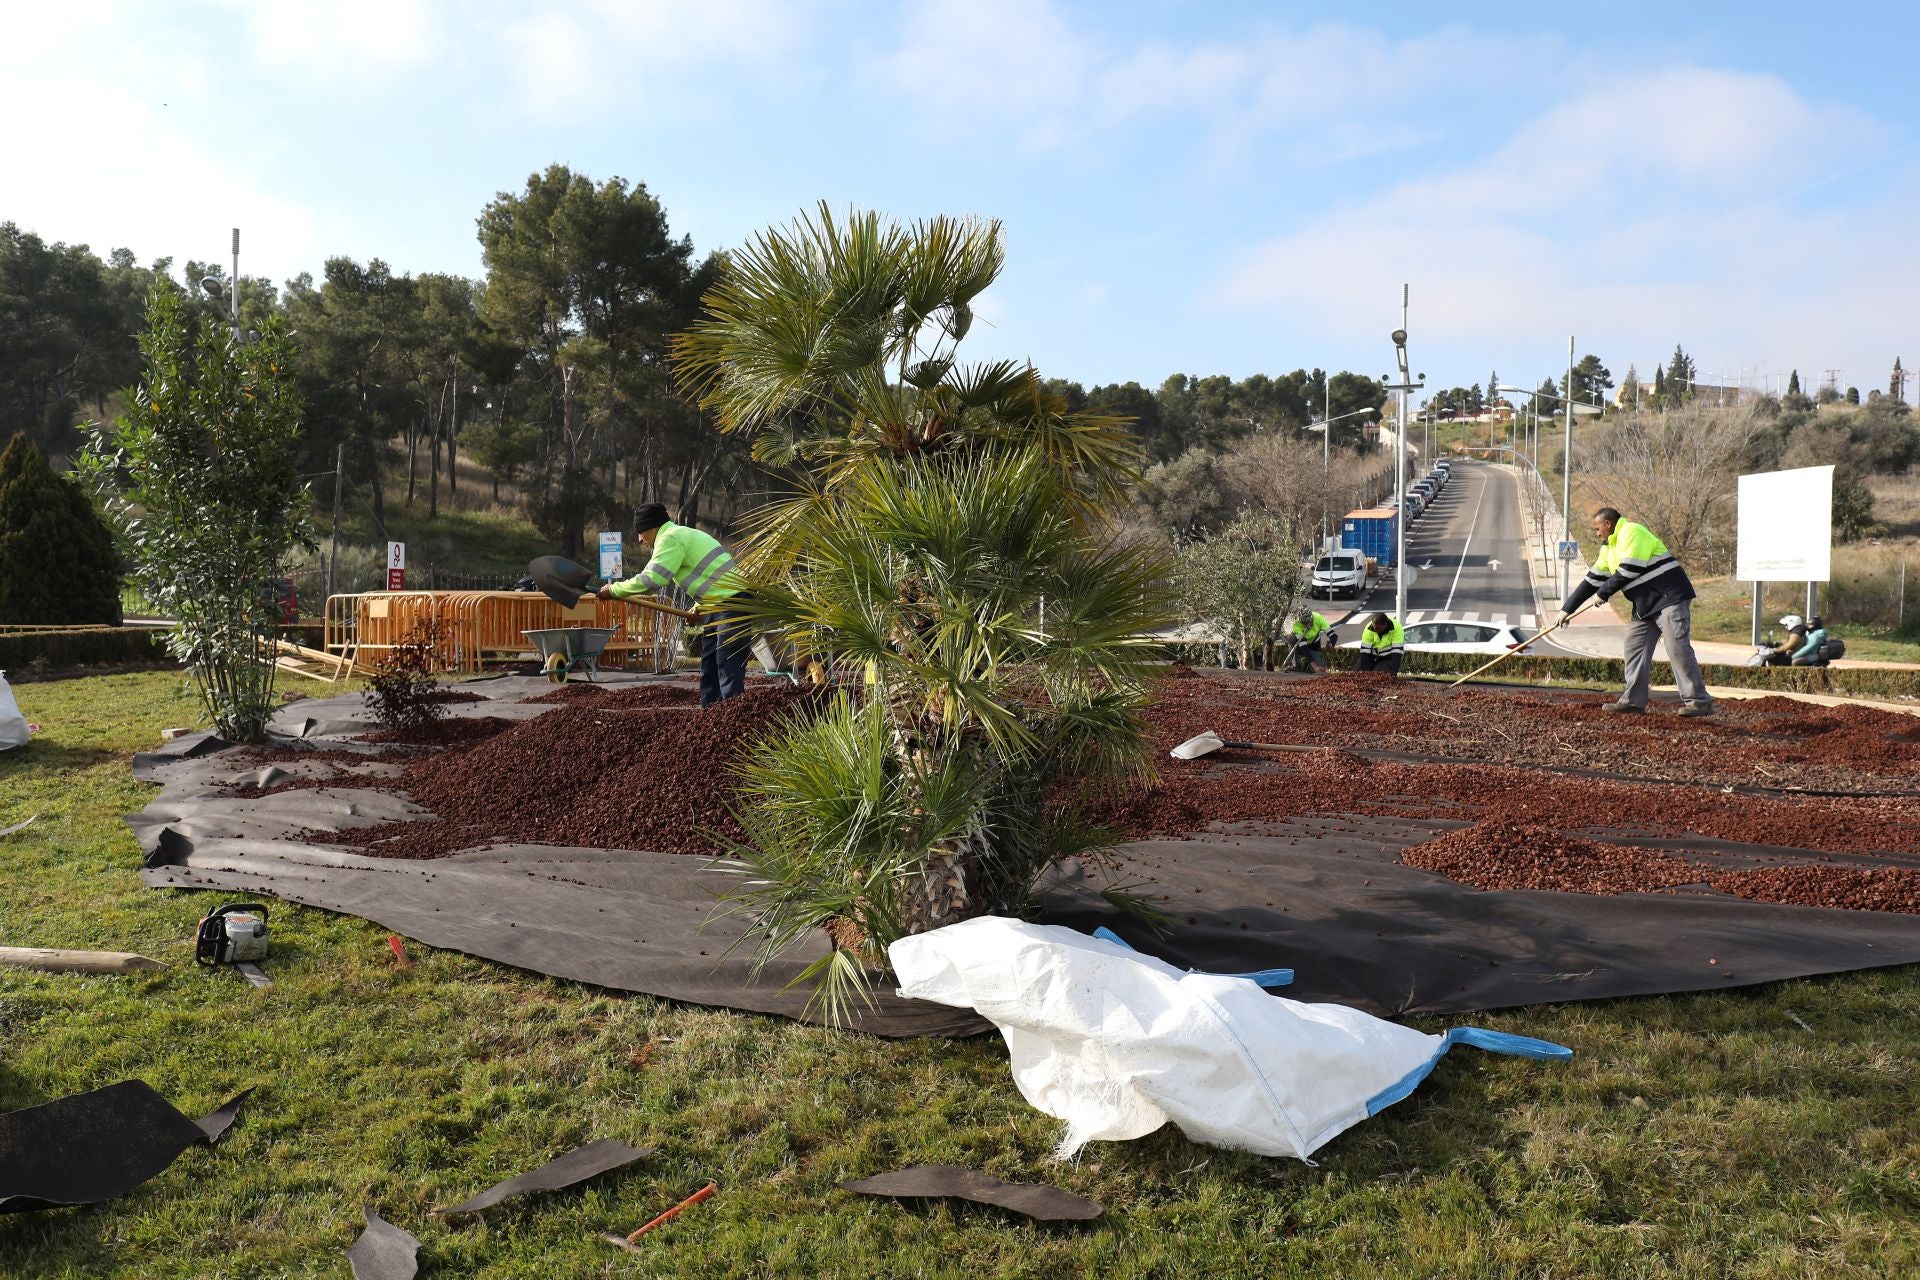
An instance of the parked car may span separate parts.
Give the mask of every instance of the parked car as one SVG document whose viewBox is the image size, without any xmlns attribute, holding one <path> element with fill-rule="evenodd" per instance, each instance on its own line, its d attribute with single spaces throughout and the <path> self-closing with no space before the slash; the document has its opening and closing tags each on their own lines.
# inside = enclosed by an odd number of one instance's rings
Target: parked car
<svg viewBox="0 0 1920 1280">
<path fill-rule="evenodd" d="M 1537 628 L 1447 619 L 1428 619 L 1405 626 L 1405 648 L 1413 650 L 1474 654 L 1499 655 L 1539 635 Z M 1343 648 L 1358 648 L 1360 643 L 1356 640 L 1339 646 Z"/>
<path fill-rule="evenodd" d="M 1357 597 L 1365 593 L 1371 576 L 1371 564 L 1362 552 L 1348 548 L 1341 548 L 1321 556 L 1314 564 L 1309 583 L 1309 594 L 1313 596 L 1325 595 L 1329 599 L 1339 596 Z"/>
</svg>

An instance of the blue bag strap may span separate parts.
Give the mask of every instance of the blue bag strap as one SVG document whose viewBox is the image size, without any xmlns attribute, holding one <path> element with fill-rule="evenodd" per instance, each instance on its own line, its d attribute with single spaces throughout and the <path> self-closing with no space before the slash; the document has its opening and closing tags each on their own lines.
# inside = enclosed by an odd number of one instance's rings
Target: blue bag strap
<svg viewBox="0 0 1920 1280">
<path fill-rule="evenodd" d="M 1243 973 L 1222 974 L 1190 969 L 1190 973 L 1252 980 L 1258 986 L 1269 989 L 1290 985 L 1294 980 L 1294 971 L 1289 968 L 1276 968 Z M 1106 926 L 1096 927 L 1092 936 L 1130 950 L 1137 950 Z"/>
<path fill-rule="evenodd" d="M 1456 1044 L 1467 1044 L 1491 1052 L 1537 1059 L 1565 1060 L 1572 1057 L 1572 1049 L 1549 1041 L 1482 1028 L 1469 1026 L 1449 1029 L 1442 1037 L 1440 1045 L 1428 1060 L 1367 1101 L 1367 1114 L 1371 1116 L 1408 1096 L 1431 1072 L 1440 1059 Z"/>
</svg>

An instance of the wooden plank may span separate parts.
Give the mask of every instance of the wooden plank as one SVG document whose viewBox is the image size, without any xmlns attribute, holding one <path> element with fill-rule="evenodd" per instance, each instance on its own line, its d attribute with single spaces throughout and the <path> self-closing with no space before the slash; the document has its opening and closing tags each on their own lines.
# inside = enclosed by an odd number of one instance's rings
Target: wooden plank
<svg viewBox="0 0 1920 1280">
<path fill-rule="evenodd" d="M 0 947 L 0 964 L 50 971 L 105 973 L 164 970 L 169 965 L 134 953 L 38 948 Z"/>
</svg>

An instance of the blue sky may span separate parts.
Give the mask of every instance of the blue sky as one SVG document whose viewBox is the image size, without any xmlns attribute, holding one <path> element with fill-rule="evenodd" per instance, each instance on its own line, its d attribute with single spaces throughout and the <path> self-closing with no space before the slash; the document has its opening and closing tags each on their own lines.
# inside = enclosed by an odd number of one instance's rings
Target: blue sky
<svg viewBox="0 0 1920 1280">
<path fill-rule="evenodd" d="M 1911 6 L 1418 4 L 1327 5 L 803 0 L 437 2 L 433 0 L 0 0 L 0 218 L 94 249 L 224 260 L 229 226 L 243 227 L 243 271 L 284 279 L 338 254 L 383 258 L 400 270 L 481 271 L 473 221 L 486 201 L 550 162 L 648 184 L 699 251 L 728 247 L 823 200 L 912 216 L 964 212 L 1003 220 L 1010 265 L 981 307 L 971 355 L 1029 357 L 1047 374 L 1097 382 L 1324 367 L 1388 370 L 1402 280 L 1410 284 L 1413 365 L 1441 387 L 1500 376 L 1529 385 L 1563 367 L 1568 334 L 1622 375 L 1686 346 L 1706 373 L 1763 381 L 1840 369 L 1843 383 L 1883 388 L 1894 356 L 1920 362 L 1915 312 L 1919 20 Z"/>
</svg>

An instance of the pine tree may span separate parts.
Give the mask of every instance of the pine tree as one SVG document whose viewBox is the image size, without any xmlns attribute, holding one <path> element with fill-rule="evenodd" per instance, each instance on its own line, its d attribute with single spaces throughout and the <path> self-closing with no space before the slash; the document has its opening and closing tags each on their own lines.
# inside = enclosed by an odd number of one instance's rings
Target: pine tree
<svg viewBox="0 0 1920 1280">
<path fill-rule="evenodd" d="M 119 624 L 121 563 L 110 532 L 80 488 L 52 471 L 38 447 L 23 434 L 16 434 L 0 457 L 0 624 Z"/>
<path fill-rule="evenodd" d="M 1684 351 L 1680 344 L 1676 344 L 1675 351 L 1667 370 L 1666 390 L 1677 403 L 1690 398 L 1690 389 L 1696 378 L 1696 368 L 1694 362 Z"/>
<path fill-rule="evenodd" d="M 1656 365 L 1653 398 L 1656 406 L 1664 405 L 1667 389 L 1665 367 L 1660 365 Z"/>
<path fill-rule="evenodd" d="M 1905 403 L 1904 389 L 1906 380 L 1906 376 L 1900 359 L 1896 357 L 1891 374 L 1888 393 L 1890 398 L 1898 403 Z"/>
<path fill-rule="evenodd" d="M 1796 367 L 1791 373 L 1786 393 L 1788 397 L 1796 397 L 1801 395 L 1802 391 Z"/>
</svg>

